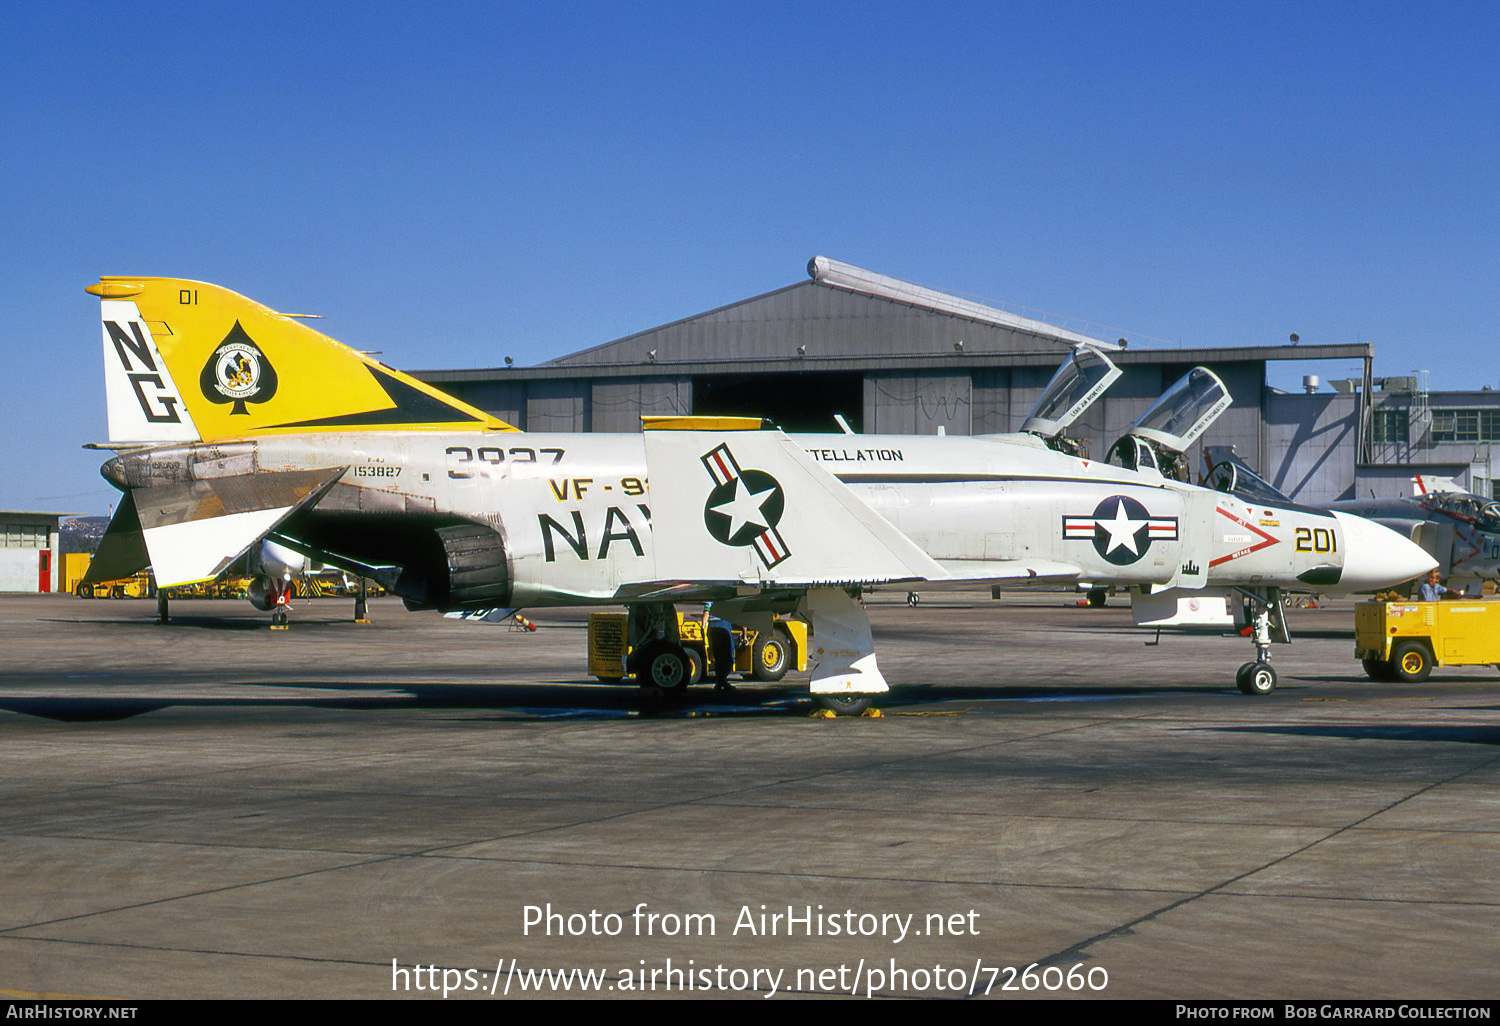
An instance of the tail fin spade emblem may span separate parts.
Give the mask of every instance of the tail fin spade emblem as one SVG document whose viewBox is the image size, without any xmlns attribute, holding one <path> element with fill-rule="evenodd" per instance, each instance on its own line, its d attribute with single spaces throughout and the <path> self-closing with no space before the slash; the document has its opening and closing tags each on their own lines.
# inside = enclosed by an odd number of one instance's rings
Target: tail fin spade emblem
<svg viewBox="0 0 1500 1026">
<path fill-rule="evenodd" d="M 236 320 L 234 326 L 209 358 L 200 375 L 200 387 L 205 397 L 216 404 L 233 403 L 231 415 L 248 414 L 246 403 L 263 403 L 275 396 L 278 380 L 275 370 L 264 354 Z"/>
<path fill-rule="evenodd" d="M 700 457 L 715 485 L 704 506 L 704 522 L 709 534 L 721 544 L 733 546 L 753 546 L 764 566 L 769 570 L 790 557 L 790 551 L 776 527 L 785 511 L 785 492 L 773 476 L 761 470 L 741 470 L 726 444 L 722 444 Z"/>
</svg>

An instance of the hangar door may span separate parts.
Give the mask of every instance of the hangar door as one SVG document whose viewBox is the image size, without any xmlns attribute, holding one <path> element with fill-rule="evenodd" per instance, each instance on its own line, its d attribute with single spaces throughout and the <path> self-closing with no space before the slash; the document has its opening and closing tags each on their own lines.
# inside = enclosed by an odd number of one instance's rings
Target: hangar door
<svg viewBox="0 0 1500 1026">
<path fill-rule="evenodd" d="M 692 378 L 693 415 L 757 416 L 770 419 L 789 432 L 837 432 L 834 414 L 841 414 L 855 431 L 862 431 L 864 396 L 862 372 L 823 372 L 702 375 Z"/>
</svg>

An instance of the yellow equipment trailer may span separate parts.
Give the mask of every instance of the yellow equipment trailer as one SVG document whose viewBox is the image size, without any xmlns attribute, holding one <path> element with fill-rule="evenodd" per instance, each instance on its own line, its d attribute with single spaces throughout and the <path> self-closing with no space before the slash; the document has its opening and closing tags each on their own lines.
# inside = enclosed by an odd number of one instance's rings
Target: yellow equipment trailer
<svg viewBox="0 0 1500 1026">
<path fill-rule="evenodd" d="M 1500 664 L 1500 601 L 1458 599 L 1434 602 L 1368 601 L 1356 605 L 1356 653 L 1371 680 L 1417 682 L 1426 680 L 1434 666 Z"/>
<path fill-rule="evenodd" d="M 756 681 L 778 681 L 791 669 L 805 670 L 807 666 L 807 624 L 799 620 L 777 619 L 770 635 L 761 638 L 754 629 L 734 626 L 735 654 L 733 671 Z M 630 675 L 627 613 L 610 611 L 591 614 L 589 621 L 589 673 L 608 683 L 618 683 Z M 687 683 L 695 683 L 716 676 L 712 650 L 705 637 L 704 617 L 677 613 L 678 639 L 693 663 L 693 671 Z"/>
<path fill-rule="evenodd" d="M 131 577 L 113 581 L 86 584 L 82 581 L 92 560 L 92 555 L 87 553 L 68 553 L 63 556 L 63 588 L 81 598 L 140 598 L 151 597 L 155 591 L 149 571 L 142 571 Z"/>
</svg>

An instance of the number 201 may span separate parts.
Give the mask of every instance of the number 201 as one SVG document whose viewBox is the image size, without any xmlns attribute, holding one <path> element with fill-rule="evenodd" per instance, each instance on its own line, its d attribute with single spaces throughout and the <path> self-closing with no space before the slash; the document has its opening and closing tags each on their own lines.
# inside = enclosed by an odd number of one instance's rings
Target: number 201
<svg viewBox="0 0 1500 1026">
<path fill-rule="evenodd" d="M 1325 528 L 1312 529 L 1305 527 L 1298 527 L 1296 531 L 1296 538 L 1295 551 L 1300 552 L 1332 553 L 1337 551 L 1336 538 L 1332 530 Z"/>
</svg>

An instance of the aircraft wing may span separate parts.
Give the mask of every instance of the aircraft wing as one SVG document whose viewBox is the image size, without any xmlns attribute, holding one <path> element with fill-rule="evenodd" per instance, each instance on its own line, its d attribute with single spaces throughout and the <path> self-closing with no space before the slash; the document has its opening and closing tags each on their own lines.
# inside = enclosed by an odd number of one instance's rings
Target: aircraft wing
<svg viewBox="0 0 1500 1026">
<path fill-rule="evenodd" d="M 1082 579 L 1084 575 L 1080 567 L 1060 562 L 1043 560 L 944 560 L 939 563 L 955 582 L 978 583 L 1014 581 L 1040 582 L 1074 582 Z"/>
<path fill-rule="evenodd" d="M 652 431 L 645 438 L 656 566 L 655 583 L 677 585 L 746 585 L 793 587 L 870 584 L 948 578 L 948 572 L 780 431 Z"/>
<path fill-rule="evenodd" d="M 297 510 L 315 503 L 342 475 L 344 467 L 314 471 L 267 472 L 132 489 L 112 520 L 86 579 L 104 580 L 134 572 L 150 562 L 159 588 L 212 579 Z"/>
</svg>

